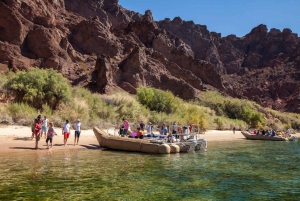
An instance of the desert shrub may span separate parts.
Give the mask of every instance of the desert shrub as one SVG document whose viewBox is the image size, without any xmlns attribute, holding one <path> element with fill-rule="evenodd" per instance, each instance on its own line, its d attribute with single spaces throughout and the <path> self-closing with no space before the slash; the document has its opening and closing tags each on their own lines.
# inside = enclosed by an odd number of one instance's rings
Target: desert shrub
<svg viewBox="0 0 300 201">
<path fill-rule="evenodd" d="M 246 100 L 242 100 L 234 98 L 231 98 L 225 97 L 215 92 L 204 92 L 203 95 L 202 100 L 197 104 L 203 105 L 207 107 L 209 107 L 215 110 L 217 116 L 225 116 L 232 119 L 239 119 L 244 121 L 251 126 L 255 127 L 260 126 L 265 126 L 266 123 L 264 119 L 264 113 L 257 111 L 258 105 L 250 101 Z"/>
<path fill-rule="evenodd" d="M 24 102 L 36 108 L 41 109 L 44 104 L 46 104 L 53 109 L 57 108 L 61 103 L 69 101 L 71 94 L 70 87 L 66 78 L 61 74 L 55 70 L 51 69 L 44 69 L 32 68 L 27 72 L 19 71 L 9 78 L 5 84 L 5 87 L 9 90 L 16 92 L 17 96 L 17 102 Z"/>
<path fill-rule="evenodd" d="M 219 130 L 222 130 L 223 129 L 223 125 L 224 123 L 222 119 L 220 118 L 216 118 L 214 121 L 214 122 L 217 126 L 218 131 Z"/>
<path fill-rule="evenodd" d="M 10 115 L 15 123 L 21 122 L 26 122 L 27 125 L 30 125 L 31 122 L 39 113 L 36 109 L 32 107 L 25 103 L 11 103 L 13 104 L 9 104 L 7 109 Z M 21 123 L 23 124 L 25 123 Z"/>
<path fill-rule="evenodd" d="M 168 113 L 175 112 L 178 106 L 179 99 L 174 96 L 171 92 L 167 91 L 168 92 L 165 91 L 153 88 L 143 87 L 141 87 L 137 89 L 137 98 L 139 102 L 148 108 L 153 111 L 162 112 Z"/>
<path fill-rule="evenodd" d="M 114 121 L 117 122 L 121 122 L 123 118 L 127 118 L 130 122 L 134 122 L 147 121 L 149 117 L 150 113 L 143 105 L 138 102 L 135 96 L 122 92 L 124 93 L 116 93 L 109 96 L 105 96 L 105 100 L 109 106 L 115 110 L 115 114 Z"/>
<path fill-rule="evenodd" d="M 292 120 L 290 126 L 291 124 L 291 128 L 292 128 L 299 131 L 300 129 L 300 121 L 298 120 Z"/>
</svg>

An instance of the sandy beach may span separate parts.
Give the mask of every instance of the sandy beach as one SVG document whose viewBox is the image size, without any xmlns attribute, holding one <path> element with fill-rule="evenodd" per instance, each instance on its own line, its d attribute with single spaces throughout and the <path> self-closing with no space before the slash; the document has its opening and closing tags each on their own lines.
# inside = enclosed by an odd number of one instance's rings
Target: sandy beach
<svg viewBox="0 0 300 201">
<path fill-rule="evenodd" d="M 48 151 L 46 144 L 44 135 L 39 142 L 39 150 L 34 149 L 35 145 L 35 139 L 31 140 L 31 131 L 30 127 L 9 125 L 10 126 L 0 126 L 0 153 L 21 152 L 26 151 Z M 78 149 L 96 149 L 100 147 L 92 130 L 83 130 L 81 133 L 79 143 L 78 145 L 74 146 L 74 130 L 71 131 L 70 139 L 69 137 L 68 141 L 67 146 L 63 146 L 63 136 L 61 133 L 61 128 L 54 128 L 58 135 L 53 138 L 53 146 L 52 150 Z M 204 134 L 200 137 L 206 139 L 208 143 L 208 150 L 209 148 L 209 142 L 219 142 L 224 141 L 228 142 L 232 141 L 245 140 L 244 136 L 242 135 L 240 131 L 236 131 L 234 135 L 232 131 L 209 130 Z M 113 135 L 118 135 L 118 131 L 113 129 L 105 130 L 106 131 Z M 300 133 L 297 133 L 296 136 L 300 137 Z"/>
</svg>

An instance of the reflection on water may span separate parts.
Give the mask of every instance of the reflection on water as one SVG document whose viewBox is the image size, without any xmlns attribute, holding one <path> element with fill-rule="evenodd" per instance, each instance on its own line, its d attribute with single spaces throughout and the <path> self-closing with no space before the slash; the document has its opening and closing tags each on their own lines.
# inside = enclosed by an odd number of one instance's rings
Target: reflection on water
<svg viewBox="0 0 300 201">
<path fill-rule="evenodd" d="M 0 170 L 0 200 L 107 200 L 243 200 L 259 200 L 286 199 L 297 200 L 300 196 L 300 177 L 298 171 L 300 153 L 299 143 L 295 142 L 238 141 L 229 143 L 210 143 L 208 151 L 184 154 L 158 155 L 114 151 L 88 150 L 41 151 L 18 154 L 0 155 L 1 161 Z"/>
</svg>

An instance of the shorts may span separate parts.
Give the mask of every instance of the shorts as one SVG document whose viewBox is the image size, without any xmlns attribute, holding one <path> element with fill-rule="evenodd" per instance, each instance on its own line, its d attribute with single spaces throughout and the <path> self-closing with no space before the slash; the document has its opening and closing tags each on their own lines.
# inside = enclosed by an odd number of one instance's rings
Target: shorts
<svg viewBox="0 0 300 201">
<path fill-rule="evenodd" d="M 47 144 L 49 140 L 51 144 L 52 143 L 52 139 L 54 138 L 51 137 L 47 137 L 46 142 Z"/>
<path fill-rule="evenodd" d="M 42 132 L 47 132 L 47 126 L 42 126 Z"/>
<path fill-rule="evenodd" d="M 40 139 L 40 133 L 35 133 L 36 142 L 37 141 L 41 140 Z"/>
<path fill-rule="evenodd" d="M 70 134 L 69 132 L 64 132 L 64 139 L 68 139 Z"/>
<path fill-rule="evenodd" d="M 79 138 L 80 137 L 80 133 L 82 132 L 79 131 L 75 131 L 75 138 Z"/>
</svg>

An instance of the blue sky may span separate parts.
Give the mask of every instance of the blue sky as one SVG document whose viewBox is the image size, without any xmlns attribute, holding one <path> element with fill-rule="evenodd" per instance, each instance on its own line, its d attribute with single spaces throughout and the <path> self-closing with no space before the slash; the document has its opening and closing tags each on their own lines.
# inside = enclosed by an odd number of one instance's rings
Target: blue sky
<svg viewBox="0 0 300 201">
<path fill-rule="evenodd" d="M 147 10 L 151 10 L 155 21 L 159 21 L 168 18 L 172 19 L 178 16 L 187 21 L 192 20 L 197 24 L 206 25 L 209 31 L 214 31 L 222 34 L 223 37 L 230 34 L 234 34 L 240 37 L 245 35 L 251 31 L 251 29 L 261 24 L 267 25 L 268 29 L 275 28 L 280 29 L 289 28 L 295 33 L 300 34 L 300 0 L 119 0 L 119 4 L 126 9 L 141 13 L 142 15 Z"/>
</svg>

